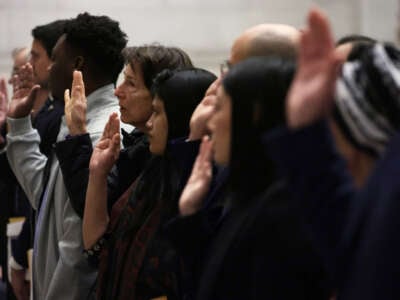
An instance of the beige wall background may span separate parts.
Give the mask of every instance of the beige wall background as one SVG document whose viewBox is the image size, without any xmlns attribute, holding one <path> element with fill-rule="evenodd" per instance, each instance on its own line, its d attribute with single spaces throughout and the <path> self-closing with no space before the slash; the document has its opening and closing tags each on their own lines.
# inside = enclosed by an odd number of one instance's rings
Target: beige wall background
<svg viewBox="0 0 400 300">
<path fill-rule="evenodd" d="M 368 35 L 381 40 L 395 41 L 398 15 L 399 0 L 317 0 L 313 1 L 303 0 L 0 0 L 0 75 L 8 75 L 11 68 L 10 52 L 14 47 L 29 46 L 31 42 L 30 31 L 34 26 L 52 21 L 56 19 L 73 17 L 81 12 L 88 11 L 94 14 L 106 14 L 119 21 L 122 28 L 128 35 L 130 45 L 139 45 L 145 43 L 157 42 L 181 47 L 189 53 L 197 65 L 212 70 L 217 70 L 219 63 L 227 57 L 233 40 L 245 29 L 258 23 L 269 22 L 287 23 L 299 27 L 303 26 L 307 11 L 313 5 L 317 5 L 327 12 L 332 22 L 336 37 L 351 33 L 359 33 Z"/>
</svg>

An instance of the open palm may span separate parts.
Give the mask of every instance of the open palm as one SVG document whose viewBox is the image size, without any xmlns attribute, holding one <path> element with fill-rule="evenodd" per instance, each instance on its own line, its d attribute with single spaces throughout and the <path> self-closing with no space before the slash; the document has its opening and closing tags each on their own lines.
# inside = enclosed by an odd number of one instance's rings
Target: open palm
<svg viewBox="0 0 400 300">
<path fill-rule="evenodd" d="M 34 85 L 33 78 L 33 70 L 31 65 L 28 63 L 21 68 L 21 70 L 18 75 L 14 75 L 14 91 L 7 114 L 8 117 L 15 118 L 22 118 L 27 116 L 31 113 L 36 97 L 37 92 L 41 87 L 38 85 Z"/>
<path fill-rule="evenodd" d="M 103 132 L 102 137 L 96 145 L 93 151 L 90 162 L 90 168 L 91 172 L 105 176 L 109 173 L 119 156 L 120 148 L 120 124 L 118 116 L 116 113 L 111 114 Z"/>
<path fill-rule="evenodd" d="M 0 127 L 1 129 L 6 120 L 7 113 L 8 109 L 8 103 L 7 90 L 5 80 L 6 79 L 2 78 L 0 80 Z"/>
<path fill-rule="evenodd" d="M 325 116 L 332 108 L 335 84 L 340 61 L 335 55 L 333 39 L 329 23 L 325 15 L 318 10 L 314 9 L 310 12 L 308 19 L 308 28 L 303 31 L 301 36 L 298 60 L 298 68 L 287 98 L 287 118 L 289 127 L 293 128 L 297 128 L 305 126 Z"/>
<path fill-rule="evenodd" d="M 207 135 L 202 141 L 199 152 L 193 167 L 192 172 L 184 189 L 181 195 L 179 202 L 179 207 L 181 215 L 188 215 L 192 214 L 196 212 L 201 208 L 203 201 L 207 194 L 209 190 L 212 177 L 212 165 L 211 161 L 212 153 L 212 143 Z"/>
<path fill-rule="evenodd" d="M 73 80 L 71 90 L 71 96 L 68 89 L 64 92 L 65 109 L 65 117 L 68 129 L 71 135 L 76 135 L 83 134 L 87 132 L 86 127 L 86 117 L 87 101 L 85 93 L 85 87 L 82 74 L 80 71 L 73 71 Z"/>
</svg>

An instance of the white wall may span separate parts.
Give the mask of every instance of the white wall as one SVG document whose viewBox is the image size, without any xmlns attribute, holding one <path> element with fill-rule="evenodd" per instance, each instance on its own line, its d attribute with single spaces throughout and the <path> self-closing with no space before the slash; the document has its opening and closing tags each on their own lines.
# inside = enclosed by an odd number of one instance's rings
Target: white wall
<svg viewBox="0 0 400 300">
<path fill-rule="evenodd" d="M 215 70 L 223 59 L 227 57 L 230 45 L 235 37 L 246 28 L 258 23 L 267 22 L 287 23 L 299 27 L 303 26 L 307 10 L 314 4 L 323 8 L 331 18 L 336 36 L 340 36 L 348 33 L 363 33 L 379 39 L 394 41 L 397 12 L 397 0 L 318 0 L 314 1 L 302 0 L 0 0 L 0 74 L 8 74 L 11 67 L 10 53 L 12 48 L 31 44 L 30 31 L 34 26 L 52 21 L 59 18 L 75 17 L 78 12 L 88 11 L 95 14 L 106 14 L 120 21 L 122 29 L 129 35 L 129 45 L 137 45 L 156 41 L 167 44 L 179 46 L 188 51 L 196 63 L 200 66 Z"/>
</svg>

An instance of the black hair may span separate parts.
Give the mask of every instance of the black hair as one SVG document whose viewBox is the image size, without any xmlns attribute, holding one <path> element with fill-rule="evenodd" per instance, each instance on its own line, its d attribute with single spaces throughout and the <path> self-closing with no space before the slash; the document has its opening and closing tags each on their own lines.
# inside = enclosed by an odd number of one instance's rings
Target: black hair
<svg viewBox="0 0 400 300">
<path fill-rule="evenodd" d="M 192 113 L 204 96 L 209 86 L 216 80 L 216 76 L 208 71 L 196 68 L 191 68 L 191 69 L 171 71 L 169 70 L 164 70 L 155 78 L 152 89 L 152 94 L 159 97 L 160 100 L 163 101 L 168 121 L 168 139 L 183 137 L 189 135 L 189 122 Z"/>
<path fill-rule="evenodd" d="M 129 200 L 129 204 L 134 204 L 139 199 L 146 199 L 142 213 L 136 219 L 131 221 L 129 227 L 134 230 L 140 226 L 151 212 L 157 205 L 161 205 L 161 212 L 162 218 L 177 213 L 177 208 L 178 198 L 186 182 L 185 180 L 191 172 L 191 164 L 179 157 L 173 156 L 168 146 L 163 156 L 153 156 L 139 179 L 138 183 Z M 187 135 L 189 130 L 189 120 L 195 108 L 199 104 L 208 88 L 216 78 L 212 73 L 201 69 L 191 68 L 192 69 L 169 71 L 171 70 L 165 70 L 156 77 L 153 90 L 164 103 L 168 121 L 169 143 L 173 139 Z"/>
<path fill-rule="evenodd" d="M 125 59 L 125 62 L 131 66 L 132 70 L 136 70 L 134 64 L 138 63 L 140 67 L 144 81 L 145 86 L 150 90 L 154 79 L 156 75 L 165 69 L 171 69 L 169 70 L 188 68 L 193 67 L 191 60 L 187 53 L 181 49 L 176 47 L 167 47 L 157 44 L 153 44 L 136 47 L 128 47 L 124 49 L 122 53 Z"/>
<path fill-rule="evenodd" d="M 90 64 L 90 69 L 93 70 L 93 76 L 99 76 L 104 79 L 110 80 L 111 82 L 115 83 L 124 65 L 124 59 L 121 53 L 127 42 L 126 34 L 119 28 L 119 23 L 111 19 L 107 16 L 93 16 L 86 12 L 79 15 L 74 19 L 68 23 L 65 31 L 67 44 L 76 50 L 82 51 L 86 62 Z"/>
<path fill-rule="evenodd" d="M 230 96 L 232 105 L 231 149 L 230 162 L 230 187 L 234 190 L 238 199 L 242 193 L 249 195 L 264 190 L 276 177 L 272 163 L 267 159 L 261 141 L 262 135 L 267 131 L 285 122 L 285 98 L 294 75 L 295 61 L 278 57 L 254 57 L 246 60 L 234 66 L 223 80 L 223 86 L 226 92 Z"/>
<path fill-rule="evenodd" d="M 373 44 L 377 42 L 378 41 L 370 37 L 364 35 L 354 34 L 349 34 L 351 35 L 346 35 L 342 37 L 336 42 L 336 46 L 339 46 L 344 44 L 351 43 L 357 44 L 360 43 L 369 44 Z"/>
<path fill-rule="evenodd" d="M 49 58 L 51 57 L 52 50 L 60 37 L 64 32 L 69 20 L 59 20 L 43 25 L 38 26 L 33 29 L 31 33 L 34 39 L 38 40 L 44 47 Z"/>
</svg>

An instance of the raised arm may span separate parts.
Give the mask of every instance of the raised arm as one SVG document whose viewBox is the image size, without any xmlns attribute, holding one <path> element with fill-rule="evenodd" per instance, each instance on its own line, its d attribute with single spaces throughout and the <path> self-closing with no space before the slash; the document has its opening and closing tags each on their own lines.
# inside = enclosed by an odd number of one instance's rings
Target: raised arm
<svg viewBox="0 0 400 300">
<path fill-rule="evenodd" d="M 65 185 L 73 208 L 78 215 L 83 219 L 85 204 L 86 192 L 89 179 L 89 164 L 93 149 L 91 138 L 86 128 L 86 99 L 84 95 L 85 91 L 84 84 L 81 72 L 74 71 L 71 92 L 67 89 L 64 94 L 65 106 L 65 117 L 70 136 L 64 140 L 57 142 L 55 150 L 63 176 Z M 120 175 L 120 171 L 117 165 L 110 173 L 107 180 L 108 204 L 109 210 L 112 205 L 124 192 L 131 182 L 127 185 L 121 184 Z M 130 166 L 124 166 L 127 164 L 122 160 L 124 170 L 129 168 L 129 172 L 135 174 Z M 138 159 L 145 158 L 139 152 Z M 143 162 L 140 162 L 136 165 L 141 166 Z"/>
<path fill-rule="evenodd" d="M 11 167 L 21 186 L 24 190 L 33 207 L 37 208 L 43 188 L 43 175 L 47 160 L 47 157 L 41 153 L 39 147 L 40 137 L 37 131 L 32 128 L 30 115 L 37 92 L 40 87 L 37 85 L 33 85 L 33 75 L 32 66 L 28 63 L 23 68 L 23 72 L 16 78 L 15 91 L 9 109 L 7 116 L 7 120 L 9 127 L 9 131 L 7 135 L 7 156 Z"/>
<path fill-rule="evenodd" d="M 308 27 L 301 34 L 298 58 L 298 66 L 296 74 L 288 94 L 286 108 L 287 122 L 289 127 L 293 129 L 297 129 L 311 124 L 327 116 L 331 111 L 333 107 L 333 103 L 334 91 L 339 70 L 339 67 L 342 62 L 335 52 L 333 38 L 327 17 L 320 10 L 314 9 L 310 11 L 308 18 Z"/>
<path fill-rule="evenodd" d="M 109 118 L 104 130 L 103 135 L 93 151 L 89 166 L 90 172 L 88 185 L 86 193 L 85 206 L 83 222 L 83 235 L 84 247 L 87 249 L 94 245 L 105 232 L 108 226 L 109 218 L 107 207 L 107 176 L 118 158 L 120 150 L 119 118 L 115 112 Z"/>
<path fill-rule="evenodd" d="M 207 126 L 206 127 L 207 122 L 213 114 L 216 100 L 216 92 L 217 88 L 220 83 L 220 79 L 216 79 L 210 86 L 206 92 L 205 96 L 196 108 L 193 113 L 190 120 L 190 129 L 189 140 L 199 140 L 208 133 Z"/>
<path fill-rule="evenodd" d="M 71 96 L 69 89 L 65 90 L 64 96 L 65 106 L 65 116 L 66 122 L 69 132 L 69 134 L 73 136 L 85 134 L 87 133 L 86 126 L 86 118 L 87 100 L 85 94 L 85 87 L 81 71 L 74 71 L 71 92 Z"/>
<path fill-rule="evenodd" d="M 69 136 L 64 140 L 56 143 L 55 152 L 57 156 L 63 176 L 65 185 L 73 208 L 78 215 L 82 218 L 83 214 L 85 197 L 88 179 L 88 171 L 89 163 L 92 152 L 92 141 L 90 136 L 86 129 L 86 118 L 87 100 L 85 94 L 85 88 L 83 80 L 82 73 L 78 71 L 73 71 L 73 80 L 71 90 L 71 95 L 69 90 L 65 91 L 64 96 L 65 104 L 64 108 L 66 124 L 68 128 Z"/>
<path fill-rule="evenodd" d="M 1 78 L 0 81 L 0 150 L 5 144 L 5 139 L 3 135 L 2 135 L 4 127 L 6 122 L 6 118 L 8 109 L 8 100 L 6 84 L 4 78 Z"/>
<path fill-rule="evenodd" d="M 300 45 L 298 61 L 298 69 L 288 95 L 286 109 L 288 126 L 290 130 L 281 130 L 284 134 L 266 137 L 267 150 L 288 180 L 288 186 L 295 201 L 303 211 L 305 218 L 313 233 L 314 240 L 322 250 L 325 260 L 334 274 L 338 274 L 337 269 L 343 267 L 343 251 L 347 245 L 342 244 L 345 233 L 345 227 L 348 220 L 349 206 L 354 199 L 356 192 L 344 161 L 336 150 L 327 124 L 324 120 L 332 110 L 337 73 L 340 62 L 334 51 L 333 40 L 328 21 L 325 15 L 317 10 L 312 10 L 309 15 L 308 26 L 302 34 Z"/>
<path fill-rule="evenodd" d="M 179 202 L 179 208 L 181 216 L 186 216 L 191 215 L 195 213 L 201 209 L 203 202 L 209 191 L 212 177 L 212 164 L 211 160 L 212 146 L 212 142 L 210 141 L 208 136 L 205 136 L 201 144 L 199 153 L 197 157 L 193 167 L 192 172 L 184 189 L 181 195 Z"/>
</svg>

